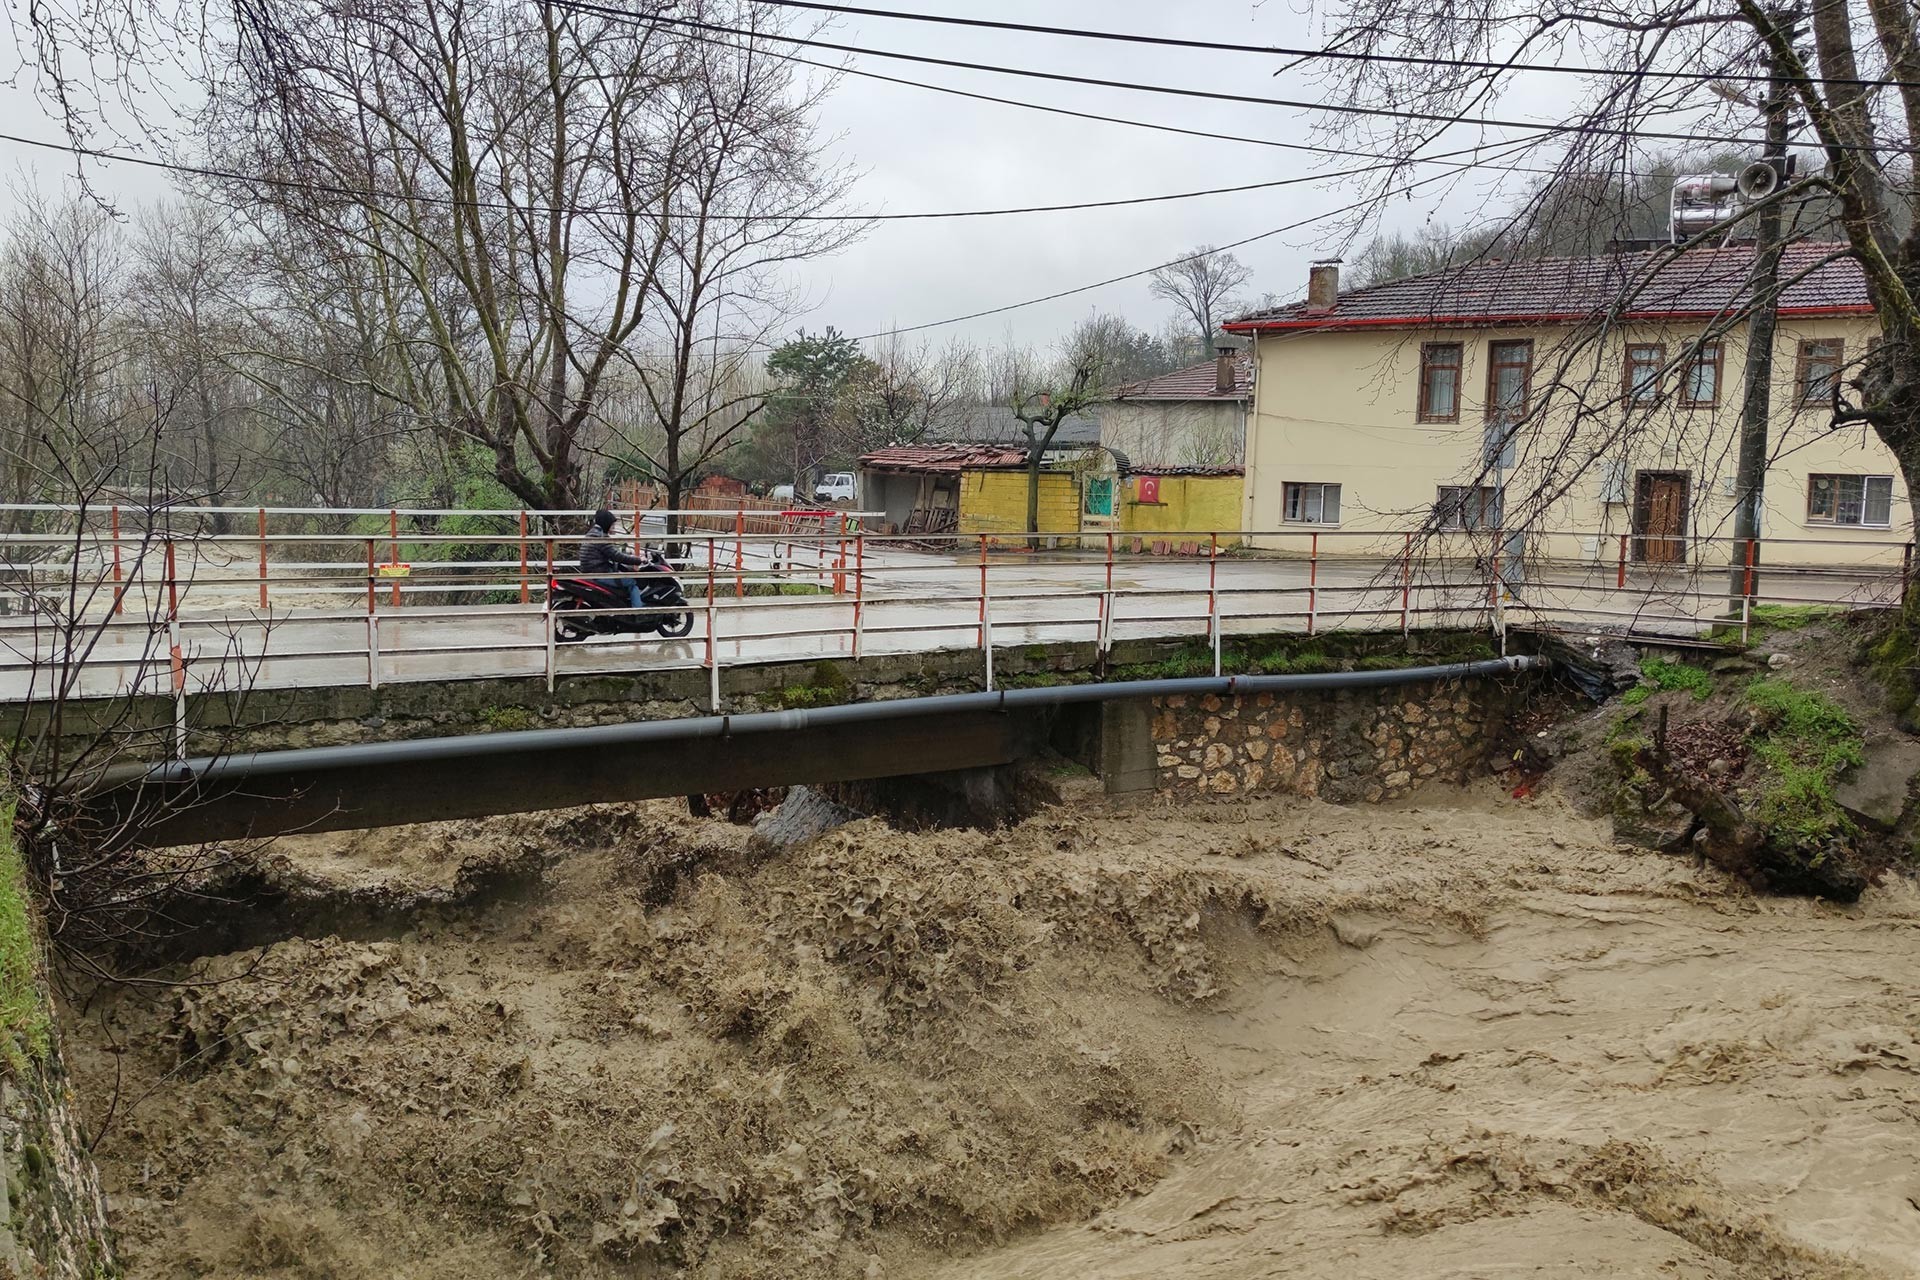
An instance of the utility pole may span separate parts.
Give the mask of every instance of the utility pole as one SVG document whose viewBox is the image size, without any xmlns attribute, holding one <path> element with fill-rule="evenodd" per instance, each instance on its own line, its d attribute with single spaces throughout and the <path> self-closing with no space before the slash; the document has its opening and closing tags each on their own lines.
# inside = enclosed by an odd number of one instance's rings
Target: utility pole
<svg viewBox="0 0 1920 1280">
<path fill-rule="evenodd" d="M 1784 246 L 1781 203 L 1775 200 L 1760 211 L 1756 232 L 1752 291 L 1756 299 L 1749 318 L 1735 493 L 1734 555 L 1728 588 L 1734 616 L 1742 615 L 1742 601 L 1753 588 L 1759 556 L 1758 545 L 1769 444 L 1770 394 L 1777 323 L 1777 287 Z M 1763 160 L 1785 179 L 1789 107 L 1785 74 L 1777 59 L 1768 56 L 1769 88 L 1764 110 L 1766 140 Z M 1771 9 L 1770 16 L 1792 33 L 1798 22 L 1798 10 Z"/>
</svg>

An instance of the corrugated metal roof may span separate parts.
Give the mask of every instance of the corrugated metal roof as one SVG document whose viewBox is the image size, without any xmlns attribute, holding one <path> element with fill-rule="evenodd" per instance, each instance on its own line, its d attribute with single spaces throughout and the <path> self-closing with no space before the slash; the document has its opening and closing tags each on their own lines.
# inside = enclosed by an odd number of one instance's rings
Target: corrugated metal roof
<svg viewBox="0 0 1920 1280">
<path fill-rule="evenodd" d="M 940 443 L 889 447 L 860 456 L 859 465 L 869 470 L 890 471 L 956 473 L 964 469 L 980 469 L 1025 466 L 1026 450 L 976 444 Z"/>
<path fill-rule="evenodd" d="M 1250 356 L 1242 355 L 1233 359 L 1233 389 L 1228 392 L 1218 391 L 1216 362 L 1212 360 L 1121 387 L 1116 394 L 1119 400 L 1170 400 L 1177 401 L 1206 400 L 1229 401 L 1248 398 L 1252 392 L 1253 368 Z"/>
<path fill-rule="evenodd" d="M 1721 248 L 1700 248 L 1677 254 L 1660 250 L 1526 261 L 1476 261 L 1440 272 L 1387 282 L 1341 294 L 1332 310 L 1311 311 L 1304 301 L 1250 314 L 1226 325 L 1233 332 L 1577 321 L 1615 312 L 1617 319 L 1707 318 L 1745 305 L 1755 253 L 1751 244 Z M 1787 246 L 1782 266 L 1782 314 L 1866 313 L 1871 310 L 1862 270 L 1840 244 L 1799 242 Z"/>
<path fill-rule="evenodd" d="M 1024 426 L 1014 417 L 1011 409 L 1003 405 L 978 405 L 965 410 L 940 423 L 937 429 L 949 440 L 988 444 L 1011 444 L 1024 441 Z M 1099 426 L 1097 418 L 1091 414 L 1076 414 L 1063 419 L 1053 441 L 1055 447 L 1099 443 Z"/>
<path fill-rule="evenodd" d="M 1120 468 L 1122 474 L 1164 477 L 1214 477 L 1241 476 L 1245 474 L 1243 467 L 1238 465 L 1196 465 L 1159 467 L 1129 464 Z"/>
</svg>

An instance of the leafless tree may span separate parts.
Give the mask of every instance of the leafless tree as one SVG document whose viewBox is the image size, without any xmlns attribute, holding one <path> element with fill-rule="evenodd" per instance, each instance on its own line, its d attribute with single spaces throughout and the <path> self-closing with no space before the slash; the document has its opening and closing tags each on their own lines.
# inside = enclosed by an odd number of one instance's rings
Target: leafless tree
<svg viewBox="0 0 1920 1280">
<path fill-rule="evenodd" d="M 860 406 L 849 424 L 853 433 L 842 443 L 842 451 L 852 457 L 875 448 L 942 438 L 981 400 L 982 357 L 976 348 L 959 339 L 937 348 L 926 342 L 914 344 L 894 333 L 876 341 L 870 361 L 849 390 Z"/>
<path fill-rule="evenodd" d="M 106 479 L 92 474 L 95 468 L 113 463 L 134 412 L 131 393 L 139 378 L 134 334 L 125 320 L 124 297 L 132 270 L 124 234 L 107 213 L 81 200 L 50 201 L 29 193 L 23 196 L 0 249 L 0 467 L 9 501 L 48 501 L 70 488 L 66 476 L 85 476 L 89 482 Z M 25 531 L 33 522 L 25 513 L 6 513 L 0 526 Z"/>
<path fill-rule="evenodd" d="M 1153 297 L 1171 303 L 1191 323 L 1196 352 L 1204 355 L 1213 342 L 1220 323 L 1230 316 L 1238 292 L 1250 277 L 1251 271 L 1232 254 L 1204 244 L 1194 247 L 1183 260 L 1161 268 L 1152 273 L 1149 289 Z"/>
<path fill-rule="evenodd" d="M 1043 462 L 1061 425 L 1068 419 L 1089 410 L 1108 397 L 1103 350 L 1096 343 L 1069 341 L 1057 360 L 1043 363 L 1027 352 L 1009 351 L 1003 358 L 1003 379 L 1008 388 L 1008 400 L 1013 416 L 1022 426 L 1026 445 L 1027 485 L 1026 532 L 1038 533 L 1040 479 Z"/>
<path fill-rule="evenodd" d="M 365 313 L 384 330 L 366 384 L 410 420 L 433 428 L 452 446 L 483 453 L 498 484 L 532 508 L 579 506 L 591 493 L 608 435 L 597 408 L 609 374 L 622 366 L 641 367 L 676 435 L 724 410 L 691 385 L 735 336 L 741 302 L 783 264 L 840 243 L 838 224 L 803 221 L 839 195 L 834 176 L 818 173 L 809 116 L 814 89 L 798 85 L 786 65 L 757 52 L 692 41 L 651 23 L 584 14 L 552 4 L 505 8 L 451 0 L 393 7 L 275 0 L 252 9 L 231 50 L 234 74 L 212 81 L 206 129 L 227 169 L 265 174 L 297 185 L 227 184 L 228 199 L 269 208 L 267 233 L 327 247 L 353 263 L 352 286 L 366 293 Z M 665 382 L 631 352 L 662 347 L 674 353 Z"/>
<path fill-rule="evenodd" d="M 219 209 L 204 202 L 189 200 L 166 203 L 146 211 L 135 250 L 138 262 L 128 316 L 140 343 L 139 355 L 148 377 L 176 407 L 168 461 L 178 463 L 174 483 L 216 507 L 228 504 L 233 489 L 248 480 L 261 452 L 256 441 L 246 437 L 253 422 L 247 402 L 252 398 L 233 364 L 243 344 L 243 316 L 237 305 L 244 267 L 243 249 Z M 229 517 L 216 511 L 210 519 L 215 533 L 227 533 Z"/>
<path fill-rule="evenodd" d="M 866 229 L 857 219 L 834 219 L 853 177 L 846 169 L 822 169 L 813 118 L 828 83 L 801 84 L 788 63 L 757 46 L 684 43 L 676 46 L 676 71 L 655 93 L 654 113 L 672 120 L 672 177 L 650 229 L 660 246 L 644 286 L 655 311 L 642 330 L 647 346 L 624 356 L 645 412 L 609 420 L 610 447 L 642 459 L 665 491 L 668 509 L 678 509 L 691 480 L 737 443 L 766 396 L 755 371 L 770 336 L 800 313 L 800 301 L 783 274 L 790 263 L 843 250 Z"/>
</svg>

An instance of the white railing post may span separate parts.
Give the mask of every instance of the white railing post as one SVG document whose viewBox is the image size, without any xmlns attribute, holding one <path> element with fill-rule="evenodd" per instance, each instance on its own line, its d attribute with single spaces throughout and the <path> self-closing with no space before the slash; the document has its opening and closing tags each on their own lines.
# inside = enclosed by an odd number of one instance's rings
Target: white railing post
<svg viewBox="0 0 1920 1280">
<path fill-rule="evenodd" d="M 707 600 L 706 614 L 708 665 L 710 676 L 710 709 L 713 714 L 721 714 L 720 674 L 720 653 L 715 629 L 716 621 L 715 603 L 710 590 Z"/>
<path fill-rule="evenodd" d="M 368 655 L 368 688 L 377 690 L 379 686 L 379 672 L 380 648 L 378 631 L 379 621 L 378 615 L 369 613 L 367 619 Z"/>
<path fill-rule="evenodd" d="M 981 634 L 984 657 L 985 683 L 986 690 L 990 692 L 994 690 L 994 670 L 992 625 L 989 594 L 986 583 L 985 574 L 982 579 L 981 624 Z"/>
<path fill-rule="evenodd" d="M 547 691 L 551 693 L 555 691 L 556 675 L 556 630 L 552 613 L 551 593 L 548 593 L 541 614 L 541 619 L 544 630 L 545 670 Z"/>
<path fill-rule="evenodd" d="M 1103 658 L 1112 648 L 1112 626 L 1114 606 L 1114 593 L 1110 588 L 1101 592 L 1102 608 L 1097 637 L 1097 651 Z"/>
<path fill-rule="evenodd" d="M 1209 631 L 1212 653 L 1212 665 L 1214 678 L 1219 678 L 1222 674 L 1222 643 L 1220 631 L 1220 623 L 1216 596 L 1210 592 L 1209 599 Z"/>
</svg>

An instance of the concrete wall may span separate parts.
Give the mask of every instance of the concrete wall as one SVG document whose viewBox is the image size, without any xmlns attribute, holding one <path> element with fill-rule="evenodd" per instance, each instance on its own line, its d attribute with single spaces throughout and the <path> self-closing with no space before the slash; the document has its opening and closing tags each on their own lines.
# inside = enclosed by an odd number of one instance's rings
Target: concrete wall
<svg viewBox="0 0 1920 1280">
<path fill-rule="evenodd" d="M 1244 437 L 1247 414 L 1245 401 L 1120 401 L 1100 407 L 1100 444 L 1122 452 L 1134 468 L 1150 472 L 1156 468 L 1240 466 L 1244 457 Z"/>
<path fill-rule="evenodd" d="M 1723 336 L 1718 406 L 1680 408 L 1673 373 L 1662 401 L 1632 417 L 1619 404 L 1627 342 L 1663 343 L 1671 356 L 1700 335 L 1700 326 L 1634 323 L 1585 347 L 1569 328 L 1528 327 L 1417 331 L 1340 331 L 1264 335 L 1257 341 L 1258 389 L 1248 451 L 1245 518 L 1257 530 L 1298 529 L 1301 537 L 1265 537 L 1260 545 L 1302 551 L 1313 525 L 1288 525 L 1283 516 L 1283 485 L 1292 481 L 1342 485 L 1340 534 L 1321 545 L 1362 551 L 1370 541 L 1345 534 L 1404 528 L 1425 518 L 1441 485 L 1465 482 L 1480 471 L 1490 341 L 1533 339 L 1535 396 L 1557 381 L 1596 411 L 1577 422 L 1565 411 L 1527 428 L 1516 443 L 1517 465 L 1507 479 L 1509 509 L 1547 475 L 1583 472 L 1535 525 L 1573 534 L 1537 541 L 1531 552 L 1611 562 L 1618 554 L 1618 536 L 1631 532 L 1631 476 L 1640 469 L 1686 471 L 1691 476 L 1692 533 L 1730 537 L 1739 404 L 1746 347 L 1743 326 Z M 1809 338 L 1843 337 L 1848 361 L 1857 357 L 1874 331 L 1861 318 L 1786 318 L 1780 323 L 1775 360 L 1771 453 L 1777 460 L 1767 476 L 1763 537 L 1780 541 L 1763 552 L 1774 563 L 1832 564 L 1864 561 L 1898 567 L 1900 546 L 1912 536 L 1913 512 L 1892 455 L 1864 428 L 1831 431 L 1825 408 L 1799 407 L 1796 386 L 1799 342 Z M 1892 528 L 1838 527 L 1807 520 L 1808 475 L 1828 472 L 1895 476 Z M 1438 341 L 1462 343 L 1461 405 L 1457 423 L 1417 422 L 1421 344 Z M 1628 476 L 1628 502 L 1607 501 L 1607 463 Z M 1722 546 L 1703 552 L 1709 563 L 1725 563 L 1729 551 Z"/>
<path fill-rule="evenodd" d="M 962 533 L 1025 533 L 1029 476 L 1025 471 L 973 470 L 962 473 L 959 500 L 959 528 Z M 1043 470 L 1040 476 L 1038 522 L 1038 532 L 1046 534 L 1074 534 L 1080 531 L 1080 492 L 1076 473 L 1065 470 Z"/>
<path fill-rule="evenodd" d="M 1138 475 L 1125 478 L 1120 500 L 1121 531 L 1128 534 L 1147 535 L 1166 533 L 1205 533 L 1238 530 L 1244 478 L 1238 475 L 1216 476 L 1164 476 L 1159 478 L 1159 503 L 1149 504 L 1138 501 Z M 1238 538 L 1222 538 L 1221 546 L 1237 544 Z"/>
<path fill-rule="evenodd" d="M 1149 726 L 1156 788 L 1178 795 L 1216 795 L 1281 792 L 1344 802 L 1373 802 L 1400 796 L 1433 782 L 1460 783 L 1486 772 L 1489 750 L 1503 732 L 1515 690 L 1510 682 L 1483 679 L 1391 688 L 1282 695 L 1156 699 Z"/>
</svg>

